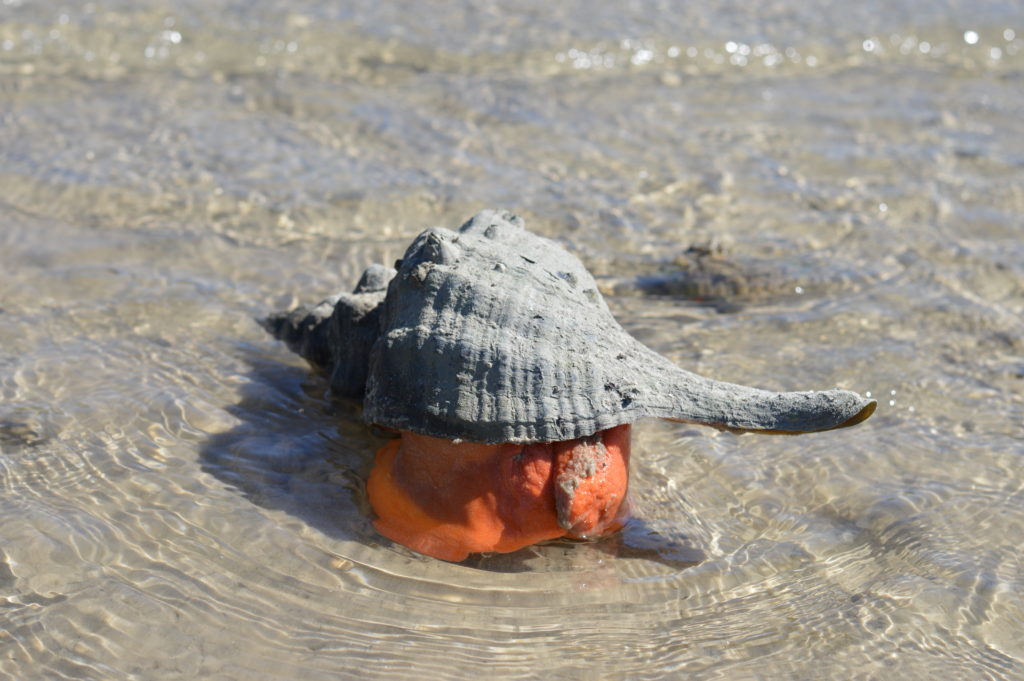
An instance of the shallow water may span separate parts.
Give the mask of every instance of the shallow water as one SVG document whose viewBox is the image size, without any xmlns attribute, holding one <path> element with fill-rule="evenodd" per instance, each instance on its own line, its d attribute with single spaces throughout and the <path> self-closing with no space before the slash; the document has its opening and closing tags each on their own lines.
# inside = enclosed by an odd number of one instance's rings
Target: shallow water
<svg viewBox="0 0 1024 681">
<path fill-rule="evenodd" d="M 1024 239 L 1024 6 L 1007 2 L 721 3 L 713 10 L 663 3 L 521 3 L 510 13 L 483 2 L 389 4 L 208 0 L 65 3 L 1 0 L 0 28 L 0 679 L 801 678 L 1024 678 L 1024 478 Z M 644 423 L 635 428 L 631 523 L 621 536 L 595 544 L 554 544 L 455 565 L 420 557 L 374 534 L 362 487 L 378 441 L 352 405 L 325 397 L 325 383 L 252 322 L 255 316 L 351 287 L 367 263 L 391 261 L 427 225 L 454 226 L 484 206 L 506 206 L 573 250 L 609 285 L 609 303 L 627 330 L 683 366 L 715 377 L 777 389 L 847 387 L 879 398 L 877 415 L 854 429 L 797 438 L 738 436 L 674 424 Z M 678 275 L 694 244 L 729 266 L 730 282 L 651 297 L 615 283 L 624 277 Z"/>
</svg>

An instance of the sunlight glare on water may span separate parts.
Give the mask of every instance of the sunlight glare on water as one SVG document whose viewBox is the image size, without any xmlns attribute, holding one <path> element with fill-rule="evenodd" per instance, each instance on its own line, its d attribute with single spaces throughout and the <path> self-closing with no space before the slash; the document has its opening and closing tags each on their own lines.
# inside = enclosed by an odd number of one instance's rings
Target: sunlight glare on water
<svg viewBox="0 0 1024 681">
<path fill-rule="evenodd" d="M 515 9 L 466 0 L 438 9 L 423 3 L 150 0 L 65 3 L 1 0 L 0 10 L 0 432 L 0 679 L 400 679 L 1023 678 L 1024 662 L 1022 438 L 1024 370 L 1024 122 L 1024 8 L 1003 2 L 771 3 L 517 3 Z M 253 318 L 352 287 L 367 264 L 393 262 L 421 229 L 452 227 L 488 205 L 506 207 L 577 254 L 596 275 L 616 316 L 631 334 L 684 367 L 716 378 L 780 390 L 843 387 L 878 399 L 878 413 L 857 428 L 801 437 L 745 437 L 681 424 L 641 423 L 634 429 L 632 520 L 621 534 L 597 543 L 557 543 L 450 564 L 417 555 L 374 532 L 364 484 L 380 439 L 362 421 L 359 406 L 327 395 L 326 382 L 257 326 Z"/>
</svg>

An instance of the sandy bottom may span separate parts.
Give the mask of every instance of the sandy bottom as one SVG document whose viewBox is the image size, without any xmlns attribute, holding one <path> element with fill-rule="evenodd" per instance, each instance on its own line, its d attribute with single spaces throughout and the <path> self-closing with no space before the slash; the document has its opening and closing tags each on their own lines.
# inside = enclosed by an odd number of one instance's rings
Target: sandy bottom
<svg viewBox="0 0 1024 681">
<path fill-rule="evenodd" d="M 1015 3 L 899 0 L 882 4 L 761 2 L 716 6 L 528 1 L 513 12 L 466 0 L 438 12 L 428 3 L 139 0 L 131 3 L 5 3 L 0 15 L 0 591 L 0 679 L 567 679 L 1024 678 L 1022 438 L 1024 369 L 1024 194 L 1024 15 Z M 679 424 L 641 423 L 634 428 L 630 486 L 633 515 L 623 531 L 599 542 L 561 541 L 449 563 L 415 554 L 376 532 L 364 487 L 381 441 L 362 424 L 359 406 L 326 397 L 324 383 L 254 323 L 254 317 L 351 287 L 369 262 L 392 263 L 423 227 L 454 226 L 487 205 L 520 210 L 532 229 L 566 243 L 613 292 L 608 304 L 629 332 L 686 368 L 719 378 L 779 390 L 840 387 L 873 394 L 880 408 L 868 422 L 849 430 L 802 437 L 737 436 Z"/>
</svg>

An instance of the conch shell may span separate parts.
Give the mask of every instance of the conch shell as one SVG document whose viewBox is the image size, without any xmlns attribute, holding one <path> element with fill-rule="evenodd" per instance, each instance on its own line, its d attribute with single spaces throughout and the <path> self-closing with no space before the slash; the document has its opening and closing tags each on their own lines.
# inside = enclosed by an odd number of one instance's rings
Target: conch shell
<svg viewBox="0 0 1024 681">
<path fill-rule="evenodd" d="M 335 295 L 315 307 L 276 314 L 262 322 L 267 329 L 328 375 L 335 394 L 363 398 L 365 421 L 401 432 L 401 439 L 380 449 L 367 485 L 379 532 L 420 552 L 447 560 L 461 560 L 474 551 L 510 551 L 548 538 L 600 536 L 621 527 L 627 504 L 630 424 L 648 416 L 738 431 L 801 433 L 851 426 L 869 417 L 877 404 L 850 391 L 773 392 L 709 379 L 680 368 L 633 338 L 615 321 L 590 274 L 576 258 L 554 242 L 525 231 L 522 220 L 505 211 L 486 210 L 455 231 L 435 227 L 420 233 L 393 270 L 376 264 L 366 271 L 353 293 Z"/>
</svg>

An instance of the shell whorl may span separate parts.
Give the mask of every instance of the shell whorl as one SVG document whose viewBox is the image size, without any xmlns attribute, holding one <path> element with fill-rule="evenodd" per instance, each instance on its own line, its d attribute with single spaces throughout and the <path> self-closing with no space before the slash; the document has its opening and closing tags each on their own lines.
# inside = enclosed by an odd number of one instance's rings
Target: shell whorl
<svg viewBox="0 0 1024 681">
<path fill-rule="evenodd" d="M 390 286 L 382 317 L 382 332 L 371 353 L 364 418 L 370 422 L 445 438 L 487 442 L 552 441 L 572 439 L 628 421 L 602 383 L 602 373 L 593 355 L 597 348 L 608 345 L 603 326 L 614 322 L 591 277 L 577 260 L 554 243 L 526 232 L 518 218 L 495 212 L 478 216 L 456 232 L 435 228 L 420 235 L 409 248 Z"/>
</svg>

